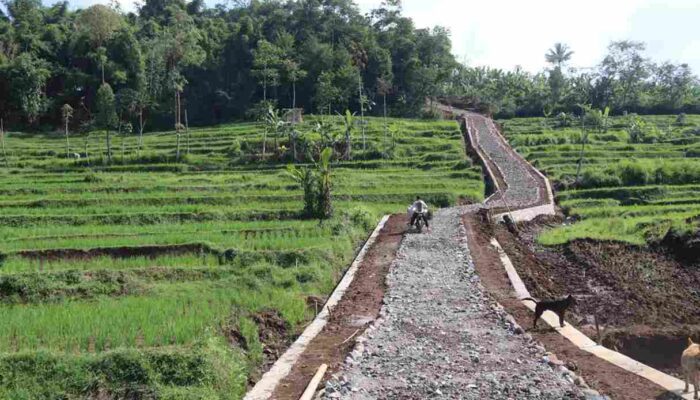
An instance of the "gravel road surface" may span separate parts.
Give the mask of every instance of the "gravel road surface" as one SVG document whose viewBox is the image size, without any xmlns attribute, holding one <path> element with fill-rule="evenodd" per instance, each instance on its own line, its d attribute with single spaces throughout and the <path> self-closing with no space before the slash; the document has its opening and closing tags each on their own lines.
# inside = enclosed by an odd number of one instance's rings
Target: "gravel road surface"
<svg viewBox="0 0 700 400">
<path fill-rule="evenodd" d="M 544 193 L 540 189 L 544 184 L 541 178 L 532 171 L 522 158 L 517 155 L 497 132 L 492 120 L 479 115 L 470 114 L 466 117 L 472 122 L 476 139 L 483 152 L 497 165 L 507 185 L 505 192 L 505 198 L 510 208 L 517 208 L 530 207 L 539 203 L 543 198 Z M 500 196 L 495 196 L 487 205 L 493 207 L 503 207 L 504 203 Z"/>
<path fill-rule="evenodd" d="M 355 348 L 339 372 L 326 383 L 322 398 L 363 399 L 575 399 L 585 398 L 572 382 L 573 378 L 549 366 L 545 359 L 545 350 L 535 342 L 492 300 L 481 284 L 474 270 L 464 238 L 460 215 L 466 208 L 451 208 L 438 211 L 431 223 L 432 233 L 406 234 L 387 279 L 388 287 L 380 317 L 358 340 Z"/>
</svg>

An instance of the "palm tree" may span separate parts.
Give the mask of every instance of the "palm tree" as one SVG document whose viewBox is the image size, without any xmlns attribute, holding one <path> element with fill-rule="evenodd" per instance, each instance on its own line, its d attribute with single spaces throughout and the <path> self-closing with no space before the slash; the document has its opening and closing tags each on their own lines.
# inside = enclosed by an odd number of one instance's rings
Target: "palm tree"
<svg viewBox="0 0 700 400">
<path fill-rule="evenodd" d="M 548 63 L 561 67 L 565 63 L 570 60 L 574 52 L 570 50 L 569 46 L 565 44 L 557 42 L 545 55 L 545 58 Z"/>
</svg>

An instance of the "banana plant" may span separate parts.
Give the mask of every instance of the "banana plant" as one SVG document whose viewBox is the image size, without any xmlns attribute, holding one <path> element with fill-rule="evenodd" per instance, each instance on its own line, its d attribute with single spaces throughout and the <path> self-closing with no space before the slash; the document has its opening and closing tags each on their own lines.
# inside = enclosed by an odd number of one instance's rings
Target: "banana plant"
<svg viewBox="0 0 700 400">
<path fill-rule="evenodd" d="M 265 129 L 263 135 L 263 140 L 262 157 L 264 162 L 266 155 L 266 142 L 268 133 L 272 133 L 274 137 L 274 147 L 276 151 L 278 148 L 278 137 L 284 132 L 286 123 L 282 117 L 280 116 L 279 111 L 270 106 L 267 111 L 264 118 L 265 125 Z"/>
<path fill-rule="evenodd" d="M 318 191 L 317 216 L 321 219 L 326 219 L 331 217 L 333 213 L 332 200 L 331 192 L 332 188 L 331 161 L 333 152 L 332 149 L 327 147 L 320 154 L 319 160 L 316 164 L 318 171 Z"/>
<path fill-rule="evenodd" d="M 354 129 L 354 113 L 352 113 L 348 110 L 346 110 L 345 115 L 338 114 L 342 119 L 344 125 L 345 131 L 345 152 L 344 159 L 349 161 L 352 157 L 352 132 Z"/>
</svg>

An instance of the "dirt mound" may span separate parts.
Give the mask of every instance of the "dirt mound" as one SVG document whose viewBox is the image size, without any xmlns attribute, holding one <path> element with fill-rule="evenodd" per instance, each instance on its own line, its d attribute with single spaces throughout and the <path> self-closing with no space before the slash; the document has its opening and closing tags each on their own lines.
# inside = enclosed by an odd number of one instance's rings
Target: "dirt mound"
<svg viewBox="0 0 700 400">
<path fill-rule="evenodd" d="M 652 244 L 652 246 L 665 250 L 669 253 L 674 255 L 681 261 L 688 263 L 700 264 L 700 234 L 700 230 L 693 232 L 679 232 L 671 228 L 667 233 L 660 241 Z"/>
</svg>

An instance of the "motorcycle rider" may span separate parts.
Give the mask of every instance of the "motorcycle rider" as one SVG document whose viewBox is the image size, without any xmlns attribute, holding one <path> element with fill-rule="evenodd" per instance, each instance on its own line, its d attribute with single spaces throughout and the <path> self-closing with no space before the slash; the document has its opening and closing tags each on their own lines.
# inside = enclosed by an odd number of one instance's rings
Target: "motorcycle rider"
<svg viewBox="0 0 700 400">
<path fill-rule="evenodd" d="M 428 212 L 428 207 L 426 203 L 418 196 L 417 196 L 415 201 L 409 208 L 410 221 L 409 226 L 413 226 L 415 223 L 417 218 L 422 218 L 426 228 L 429 228 L 428 220 L 426 216 Z"/>
</svg>

